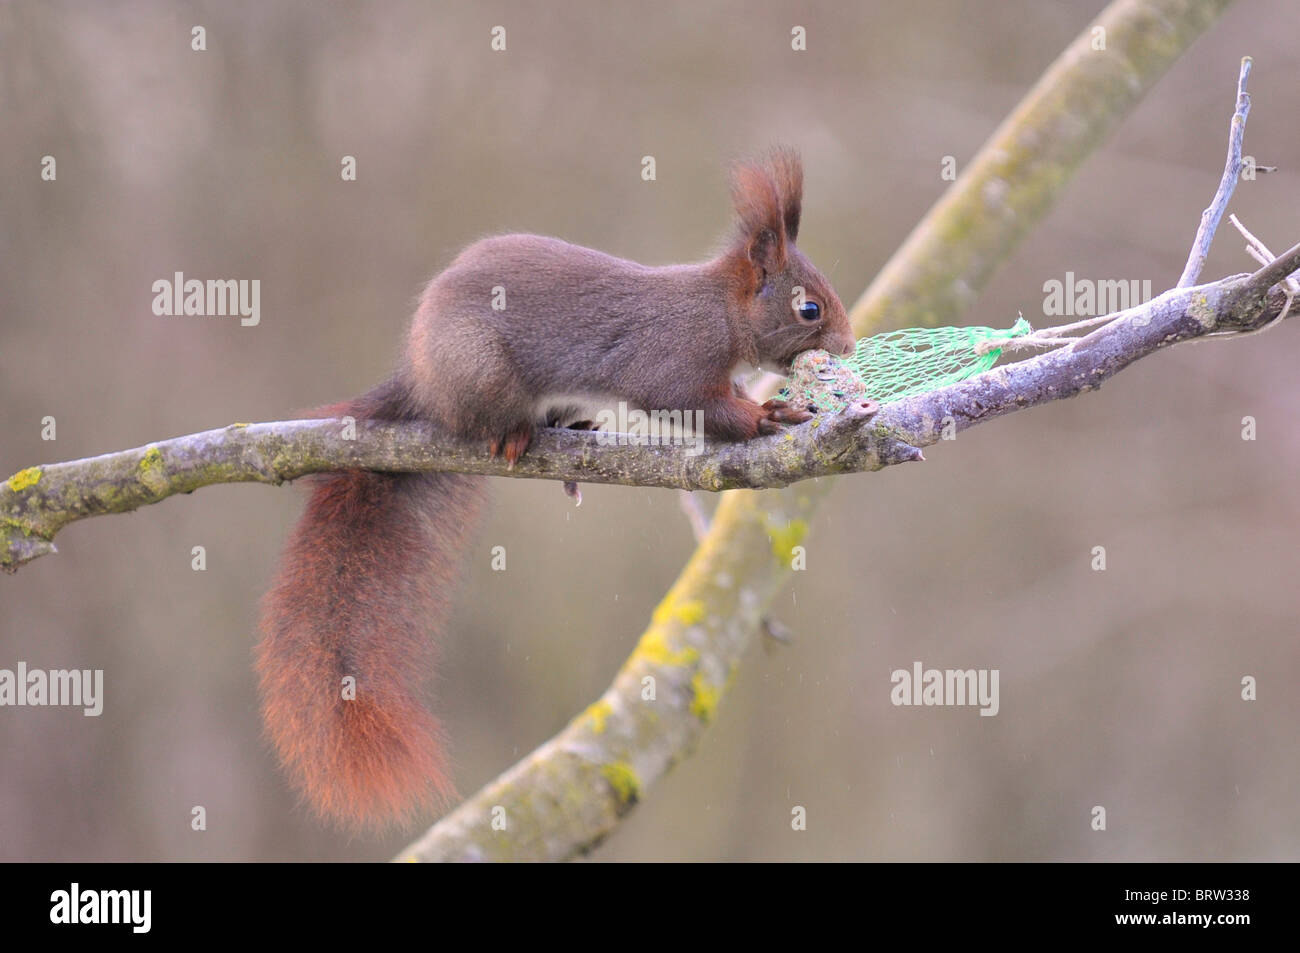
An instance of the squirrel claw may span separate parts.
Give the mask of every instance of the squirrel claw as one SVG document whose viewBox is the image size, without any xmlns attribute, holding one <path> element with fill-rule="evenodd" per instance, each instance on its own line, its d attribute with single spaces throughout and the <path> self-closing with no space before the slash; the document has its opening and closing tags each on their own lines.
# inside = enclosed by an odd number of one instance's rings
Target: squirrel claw
<svg viewBox="0 0 1300 953">
<path fill-rule="evenodd" d="M 501 437 L 495 438 L 489 444 L 490 455 L 494 458 L 504 455 L 509 469 L 513 469 L 531 443 L 533 432 L 531 424 L 524 423 L 516 426 Z"/>
<path fill-rule="evenodd" d="M 760 406 L 768 413 L 760 421 L 760 433 L 774 433 L 783 425 L 797 425 L 812 419 L 814 415 L 806 409 L 793 406 L 787 402 L 773 398 Z"/>
</svg>

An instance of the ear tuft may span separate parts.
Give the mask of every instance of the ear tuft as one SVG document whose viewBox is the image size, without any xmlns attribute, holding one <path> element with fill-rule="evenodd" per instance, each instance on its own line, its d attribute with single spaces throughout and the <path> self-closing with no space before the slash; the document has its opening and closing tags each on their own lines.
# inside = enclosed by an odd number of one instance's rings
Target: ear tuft
<svg viewBox="0 0 1300 953">
<path fill-rule="evenodd" d="M 739 163 L 732 168 L 731 180 L 733 203 L 738 216 L 742 242 L 750 259 L 768 272 L 782 270 L 786 260 L 786 245 L 796 240 L 800 222 L 803 175 L 800 157 L 794 150 L 786 147 L 772 149 L 762 160 Z"/>
<path fill-rule="evenodd" d="M 779 235 L 783 234 L 784 228 L 779 194 L 776 184 L 767 168 L 759 164 L 746 162 L 735 165 L 731 173 L 731 188 L 733 204 L 738 217 L 741 230 L 746 238 L 752 238 L 765 229 Z"/>
<path fill-rule="evenodd" d="M 803 173 L 801 159 L 797 152 L 789 147 L 777 147 L 768 155 L 767 164 L 777 192 L 782 214 L 786 239 L 792 243 L 796 241 L 800 224 L 803 181 Z"/>
</svg>

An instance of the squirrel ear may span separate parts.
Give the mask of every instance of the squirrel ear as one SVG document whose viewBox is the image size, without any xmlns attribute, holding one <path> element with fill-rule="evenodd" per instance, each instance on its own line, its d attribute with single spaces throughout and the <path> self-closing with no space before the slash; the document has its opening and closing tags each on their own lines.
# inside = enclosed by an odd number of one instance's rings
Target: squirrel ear
<svg viewBox="0 0 1300 953">
<path fill-rule="evenodd" d="M 781 271 L 785 264 L 785 258 L 784 249 L 780 242 L 777 234 L 769 228 L 762 228 L 756 235 L 752 236 L 747 249 L 747 255 L 751 262 L 767 274 Z"/>
<path fill-rule="evenodd" d="M 784 267 L 786 258 L 786 230 L 777 183 L 767 168 L 751 164 L 740 164 L 732 170 L 732 199 L 739 220 L 740 240 L 746 257 L 767 272 L 779 271 Z"/>
</svg>

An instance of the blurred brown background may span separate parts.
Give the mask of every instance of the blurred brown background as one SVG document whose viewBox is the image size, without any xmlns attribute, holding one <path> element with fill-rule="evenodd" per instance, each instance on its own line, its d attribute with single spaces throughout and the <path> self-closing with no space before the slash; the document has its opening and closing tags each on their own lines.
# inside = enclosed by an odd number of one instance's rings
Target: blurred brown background
<svg viewBox="0 0 1300 953">
<path fill-rule="evenodd" d="M 801 148 L 808 173 L 802 246 L 850 303 L 942 190 L 941 157 L 964 163 L 1102 2 L 919 0 L 897 4 L 247 3 L 22 3 L 0 6 L 0 473 L 242 421 L 270 420 L 363 391 L 388 372 L 420 285 L 473 238 L 510 229 L 548 233 L 652 264 L 700 258 L 730 224 L 723 163 L 781 141 Z M 595 859 L 1075 860 L 1296 859 L 1300 844 L 1296 550 L 1300 321 L 1261 337 L 1179 348 L 1136 365 L 1098 393 L 985 425 L 929 452 L 929 463 L 840 480 L 809 541 L 809 567 L 779 599 L 775 614 L 798 634 L 796 645 L 752 653 L 696 755 L 653 789 Z M 317 825 L 296 803 L 261 737 L 250 654 L 257 603 L 302 496 L 300 489 L 220 485 L 125 516 L 79 522 L 58 536 L 59 553 L 0 580 L 0 666 L 105 668 L 106 712 L 0 708 L 0 859 L 380 859 L 409 838 L 350 839 Z M 439 672 L 437 705 L 452 740 L 456 785 L 468 794 L 555 732 L 603 690 L 693 544 L 671 491 L 590 487 L 576 510 L 553 484 L 502 479 L 469 564 Z M 963 322 L 1008 327 L 1019 311 L 1042 326 L 1043 281 L 1075 275 L 1173 283 L 1220 173 L 1239 57 L 1256 57 L 1246 151 L 1282 171 L 1239 187 L 1231 209 L 1277 251 L 1300 239 L 1299 8 L 1292 0 L 1241 0 L 1175 67 L 1079 176 Z M 1001 713 L 891 707 L 889 672 L 912 664 L 1001 669 Z M 261 326 L 243 329 L 235 318 L 156 318 L 150 284 L 173 274 L 261 279 Z M 1254 268 L 1226 223 L 1205 273 L 1207 279 Z M 507 545 L 509 572 L 490 572 L 488 549 Z M 1260 700 L 1239 700 L 1244 674 L 1260 678 Z M 792 25 L 807 27 L 809 52 L 790 52 Z M 507 26 L 508 52 L 488 50 L 493 25 Z M 358 156 L 358 182 L 339 180 L 344 154 Z M 208 808 L 208 831 L 189 830 L 194 804 Z M 190 570 L 191 546 L 207 547 L 207 572 Z M 1107 547 L 1109 571 L 1090 571 L 1094 545 Z M 1107 832 L 1089 830 L 1095 804 L 1109 810 Z M 194 24 L 206 27 L 208 52 L 189 50 Z M 644 154 L 657 157 L 658 182 L 639 178 Z M 39 179 L 44 154 L 57 157 L 57 182 Z M 1242 416 L 1258 418 L 1259 440 L 1240 439 Z M 808 830 L 789 829 L 794 804 L 808 808 Z M 57 418 L 57 442 L 39 439 L 43 416 Z"/>
</svg>

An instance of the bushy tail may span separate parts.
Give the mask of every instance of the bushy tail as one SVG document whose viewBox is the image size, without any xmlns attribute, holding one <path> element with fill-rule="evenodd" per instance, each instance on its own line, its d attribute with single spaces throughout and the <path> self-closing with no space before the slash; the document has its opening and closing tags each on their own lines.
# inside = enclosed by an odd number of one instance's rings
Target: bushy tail
<svg viewBox="0 0 1300 953">
<path fill-rule="evenodd" d="M 437 721 L 421 701 L 421 688 L 432 674 L 433 633 L 441 629 L 465 539 L 483 497 L 482 478 L 446 473 L 385 473 L 350 471 L 317 476 L 310 500 L 286 547 L 278 573 L 263 605 L 257 661 L 267 733 L 303 795 L 319 814 L 349 827 L 374 827 L 405 820 L 452 794 Z M 365 416 L 380 416 L 370 394 L 344 409 Z"/>
</svg>

